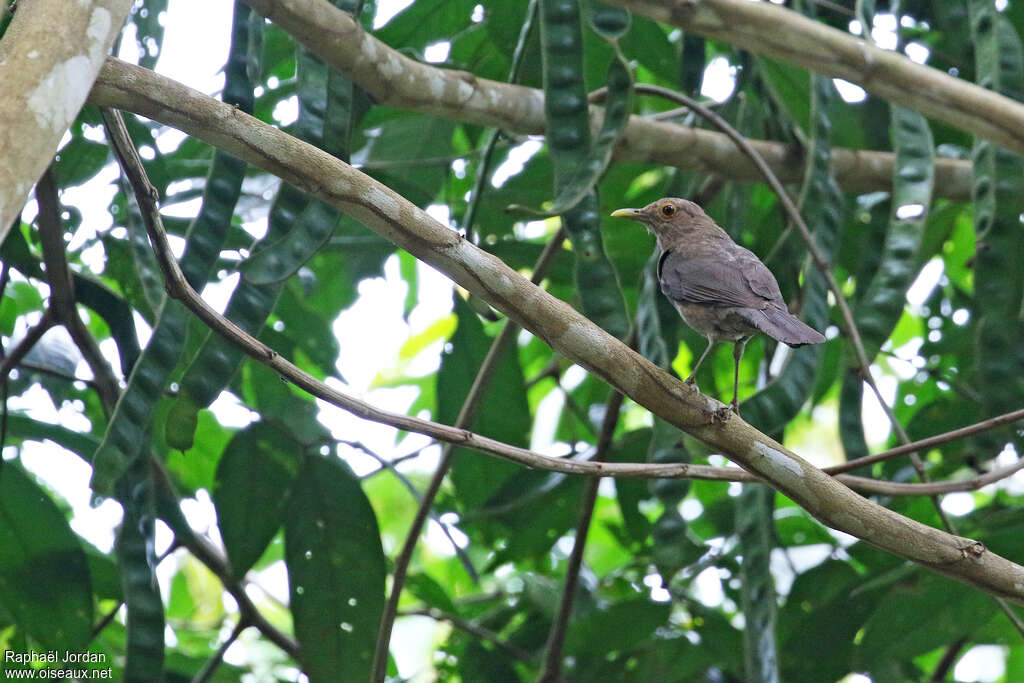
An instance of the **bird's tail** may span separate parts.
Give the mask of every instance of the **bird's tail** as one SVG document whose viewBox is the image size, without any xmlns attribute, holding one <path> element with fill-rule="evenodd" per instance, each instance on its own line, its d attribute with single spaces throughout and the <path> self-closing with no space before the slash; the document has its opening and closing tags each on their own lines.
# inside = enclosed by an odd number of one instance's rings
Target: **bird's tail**
<svg viewBox="0 0 1024 683">
<path fill-rule="evenodd" d="M 807 325 L 784 309 L 778 308 L 768 308 L 761 310 L 750 310 L 749 322 L 769 336 L 794 348 L 806 345 L 825 342 L 825 337 L 820 333 Z"/>
</svg>

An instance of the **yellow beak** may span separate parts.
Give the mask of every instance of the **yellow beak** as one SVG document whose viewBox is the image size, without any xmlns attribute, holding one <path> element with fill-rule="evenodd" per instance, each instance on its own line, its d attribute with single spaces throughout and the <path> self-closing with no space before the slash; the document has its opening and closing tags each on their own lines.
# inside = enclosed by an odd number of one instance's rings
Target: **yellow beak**
<svg viewBox="0 0 1024 683">
<path fill-rule="evenodd" d="M 640 209 L 630 208 L 623 208 L 613 211 L 610 215 L 613 217 L 619 217 L 635 219 L 639 218 L 643 215 Z"/>
</svg>

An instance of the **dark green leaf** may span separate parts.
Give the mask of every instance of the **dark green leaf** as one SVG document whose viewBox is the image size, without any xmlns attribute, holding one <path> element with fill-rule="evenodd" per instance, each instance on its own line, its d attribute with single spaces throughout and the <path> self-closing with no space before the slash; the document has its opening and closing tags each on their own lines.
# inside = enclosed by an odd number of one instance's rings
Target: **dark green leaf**
<svg viewBox="0 0 1024 683">
<path fill-rule="evenodd" d="M 285 523 L 286 563 L 289 575 L 290 602 L 296 635 L 301 645 L 300 659 L 304 670 L 312 680 L 367 680 L 371 671 L 375 640 L 385 597 L 385 562 L 376 517 L 356 478 L 343 462 L 333 457 L 307 457 L 301 473 L 294 483 Z"/>
<path fill-rule="evenodd" d="M 86 555 L 63 514 L 48 494 L 30 478 L 17 462 L 7 461 L 0 467 L 0 606 L 13 617 L 18 625 L 47 648 L 79 651 L 89 640 L 93 617 L 92 589 Z"/>
<path fill-rule="evenodd" d="M 213 496 L 217 511 L 218 524 L 230 562 L 232 574 L 239 579 L 254 565 L 282 524 L 291 486 L 302 465 L 302 451 L 298 443 L 264 422 L 257 422 L 236 434 L 226 448 L 218 465 Z"/>
</svg>

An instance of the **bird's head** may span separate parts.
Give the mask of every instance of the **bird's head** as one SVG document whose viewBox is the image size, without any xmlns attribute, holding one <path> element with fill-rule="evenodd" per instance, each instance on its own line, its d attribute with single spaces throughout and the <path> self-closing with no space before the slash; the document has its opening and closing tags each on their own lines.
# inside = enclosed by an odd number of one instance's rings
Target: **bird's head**
<svg viewBox="0 0 1024 683">
<path fill-rule="evenodd" d="M 685 240 L 698 234 L 708 233 L 725 234 L 698 205 L 688 200 L 677 198 L 665 198 L 653 202 L 642 208 L 626 208 L 613 211 L 610 216 L 627 218 L 638 221 L 646 226 L 648 230 L 655 234 L 662 249 L 676 241 Z"/>
</svg>

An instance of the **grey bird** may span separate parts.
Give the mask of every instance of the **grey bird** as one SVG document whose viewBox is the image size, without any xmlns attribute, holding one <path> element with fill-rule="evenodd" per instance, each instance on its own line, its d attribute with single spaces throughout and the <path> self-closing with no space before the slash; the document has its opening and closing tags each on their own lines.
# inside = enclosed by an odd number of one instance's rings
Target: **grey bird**
<svg viewBox="0 0 1024 683">
<path fill-rule="evenodd" d="M 657 272 L 662 292 L 673 304 L 686 324 L 707 338 L 708 345 L 698 360 L 686 382 L 693 385 L 698 369 L 716 342 L 732 342 L 734 346 L 734 390 L 731 408 L 738 415 L 738 368 L 747 341 L 759 331 L 794 348 L 824 342 L 824 336 L 789 313 L 778 284 L 770 270 L 750 251 L 738 245 L 695 203 L 679 198 L 664 198 L 639 209 L 618 209 L 610 215 L 640 221 L 655 235 L 660 253 Z"/>
</svg>

